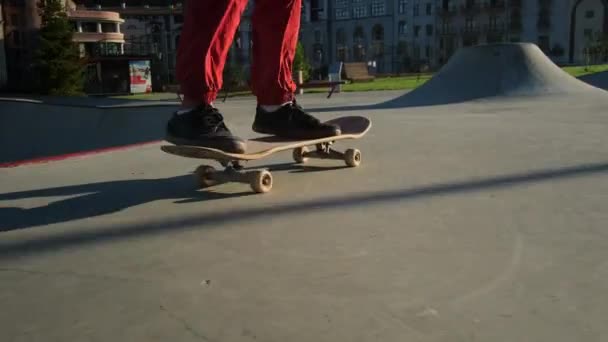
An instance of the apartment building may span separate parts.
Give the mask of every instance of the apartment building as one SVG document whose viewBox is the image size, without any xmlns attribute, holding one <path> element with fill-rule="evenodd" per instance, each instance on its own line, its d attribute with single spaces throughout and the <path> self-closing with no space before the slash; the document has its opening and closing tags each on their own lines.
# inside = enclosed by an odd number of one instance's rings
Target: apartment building
<svg viewBox="0 0 608 342">
<path fill-rule="evenodd" d="M 437 19 L 438 32 L 437 47 L 440 58 L 449 57 L 455 48 L 483 43 L 504 42 L 531 42 L 536 44 L 552 59 L 558 63 L 585 63 L 584 49 L 595 35 L 607 32 L 607 3 L 600 0 L 459 0 L 442 0 L 439 5 Z"/>
<path fill-rule="evenodd" d="M 4 59 L 0 56 L 0 68 L 4 62 L 6 66 L 6 82 L 2 85 L 17 90 L 30 90 L 37 76 L 31 73 L 31 66 L 37 46 L 37 38 L 41 23 L 41 19 L 38 12 L 37 0 L 5 0 L 2 4 L 2 19 L 4 24 L 2 28 Z M 99 55 L 100 48 L 115 55 L 121 55 L 123 51 L 124 38 L 119 27 L 123 22 L 117 13 L 104 11 L 90 11 L 78 9 L 72 1 L 65 0 L 64 5 L 75 32 L 72 39 L 79 45 L 81 57 L 94 58 Z M 102 75 L 99 67 L 94 66 L 95 74 Z M 104 60 L 98 60 L 93 63 L 102 63 Z M 2 70 L 0 70 L 0 79 L 2 79 Z"/>
<path fill-rule="evenodd" d="M 588 59 L 584 49 L 597 34 L 608 33 L 608 1 L 601 0 L 304 0 L 302 28 L 302 39 L 309 59 L 318 65 L 341 61 L 347 62 L 362 61 L 375 64 L 377 72 L 393 73 L 419 69 L 423 66 L 437 68 L 444 64 L 458 48 L 480 44 L 500 42 L 531 42 L 539 45 L 551 59 L 558 63 L 584 63 Z"/>
</svg>

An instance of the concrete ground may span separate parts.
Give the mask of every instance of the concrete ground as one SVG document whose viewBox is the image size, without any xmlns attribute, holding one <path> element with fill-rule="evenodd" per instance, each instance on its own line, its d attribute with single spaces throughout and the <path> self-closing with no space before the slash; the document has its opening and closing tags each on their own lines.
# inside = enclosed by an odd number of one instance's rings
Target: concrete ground
<svg viewBox="0 0 608 342">
<path fill-rule="evenodd" d="M 3 341 L 490 341 L 606 341 L 608 337 L 608 230 L 608 133 L 607 97 L 552 97 L 483 101 L 445 106 L 377 109 L 370 105 L 398 97 L 400 92 L 338 94 L 328 100 L 321 95 L 304 95 L 300 101 L 306 108 L 317 108 L 322 119 L 347 114 L 370 116 L 374 127 L 363 139 L 338 143 L 335 148 L 359 147 L 364 157 L 360 168 L 344 168 L 341 162 L 313 160 L 303 167 L 292 165 L 290 151 L 248 165 L 270 167 L 276 180 L 272 193 L 253 195 L 246 184 L 227 184 L 196 192 L 190 172 L 204 161 L 180 158 L 162 153 L 156 145 L 63 161 L 0 170 L 0 329 Z M 254 101 L 236 98 L 220 105 L 232 128 L 241 135 L 249 135 Z"/>
</svg>

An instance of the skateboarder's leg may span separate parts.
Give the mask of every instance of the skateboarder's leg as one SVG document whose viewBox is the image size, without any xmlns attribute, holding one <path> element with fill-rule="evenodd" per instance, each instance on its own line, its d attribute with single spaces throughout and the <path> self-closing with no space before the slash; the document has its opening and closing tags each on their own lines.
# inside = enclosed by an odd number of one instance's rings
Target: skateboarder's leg
<svg viewBox="0 0 608 342">
<path fill-rule="evenodd" d="M 177 54 L 176 74 L 184 99 L 184 105 L 187 110 L 176 113 L 167 125 L 167 140 L 177 144 L 185 144 L 216 148 L 231 152 L 239 153 L 244 151 L 245 146 L 243 140 L 233 136 L 224 123 L 222 115 L 213 106 L 213 102 L 222 86 L 222 75 L 225 61 L 243 12 L 247 4 L 247 0 L 195 0 L 187 3 L 184 13 L 185 18 L 181 33 Z"/>
<path fill-rule="evenodd" d="M 253 128 L 256 132 L 296 138 L 311 138 L 339 134 L 339 128 L 331 126 L 323 125 L 315 118 L 304 112 L 301 107 L 295 104 L 295 95 L 296 86 L 293 80 L 293 63 L 299 34 L 301 10 L 301 0 L 256 0 L 252 19 L 253 43 L 252 84 L 253 91 L 257 98 L 258 107 Z"/>
<path fill-rule="evenodd" d="M 223 83 L 222 75 L 227 55 L 240 21 L 242 13 L 247 4 L 247 0 L 199 0 L 188 2 L 184 15 L 185 19 L 182 29 L 177 53 L 176 76 L 187 106 L 191 104 L 212 103 L 215 99 Z"/>
</svg>

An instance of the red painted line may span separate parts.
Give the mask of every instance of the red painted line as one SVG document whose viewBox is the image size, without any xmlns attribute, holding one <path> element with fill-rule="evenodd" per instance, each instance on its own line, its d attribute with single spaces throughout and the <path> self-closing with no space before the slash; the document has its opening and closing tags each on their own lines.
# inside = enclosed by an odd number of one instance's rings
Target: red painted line
<svg viewBox="0 0 608 342">
<path fill-rule="evenodd" d="M 155 144 L 160 142 L 163 140 L 156 140 L 154 141 L 150 141 L 126 145 L 103 148 L 96 149 L 65 154 L 60 155 L 48 156 L 17 161 L 8 162 L 0 163 L 0 168 L 9 168 L 21 166 L 31 164 L 37 164 L 44 163 L 87 156 L 97 154 L 129 149 L 131 148 L 138 147 Z"/>
</svg>

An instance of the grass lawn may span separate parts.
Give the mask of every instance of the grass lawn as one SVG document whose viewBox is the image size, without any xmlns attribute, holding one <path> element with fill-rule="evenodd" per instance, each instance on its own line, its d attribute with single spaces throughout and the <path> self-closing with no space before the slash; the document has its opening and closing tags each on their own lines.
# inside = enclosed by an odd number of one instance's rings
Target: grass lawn
<svg viewBox="0 0 608 342">
<path fill-rule="evenodd" d="M 419 77 L 415 76 L 391 77 L 380 77 L 370 82 L 366 82 L 346 84 L 342 86 L 342 92 L 370 91 L 395 90 L 411 90 L 423 84 L 433 76 L 431 75 L 424 75 Z M 608 71 L 608 63 L 601 65 L 593 65 L 588 67 L 582 66 L 573 66 L 563 67 L 562 69 L 574 77 L 579 77 L 585 75 L 599 72 Z M 139 94 L 135 95 L 115 96 L 118 98 L 143 100 L 177 99 L 176 95 L 165 93 L 157 94 Z M 329 90 L 326 86 L 321 88 L 311 88 L 303 90 L 306 93 L 325 93 Z M 251 95 L 249 91 L 229 92 L 228 97 Z M 223 91 L 218 97 L 223 98 L 224 94 Z"/>
<path fill-rule="evenodd" d="M 575 77 L 579 77 L 585 75 L 595 73 L 606 71 L 608 71 L 608 64 L 603 64 L 601 65 L 592 65 L 588 67 L 582 66 L 563 67 L 562 69 L 567 72 L 571 75 Z"/>
</svg>

